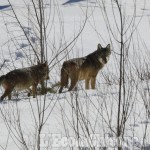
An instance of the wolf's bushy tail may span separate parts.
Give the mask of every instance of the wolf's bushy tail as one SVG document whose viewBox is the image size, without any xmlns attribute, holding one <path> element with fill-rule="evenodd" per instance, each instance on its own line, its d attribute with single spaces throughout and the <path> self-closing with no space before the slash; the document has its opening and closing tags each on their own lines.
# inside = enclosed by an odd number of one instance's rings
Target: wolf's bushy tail
<svg viewBox="0 0 150 150">
<path fill-rule="evenodd" d="M 1 84 L 5 78 L 5 75 L 2 75 L 0 78 L 0 86 Z"/>
<path fill-rule="evenodd" d="M 63 86 L 67 87 L 68 83 L 68 72 L 65 64 L 63 64 L 61 71 L 61 86 Z"/>
</svg>

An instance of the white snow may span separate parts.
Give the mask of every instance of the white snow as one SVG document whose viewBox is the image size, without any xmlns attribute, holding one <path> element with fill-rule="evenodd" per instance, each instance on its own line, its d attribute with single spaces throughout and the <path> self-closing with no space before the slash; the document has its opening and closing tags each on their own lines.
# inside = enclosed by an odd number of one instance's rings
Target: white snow
<svg viewBox="0 0 150 150">
<path fill-rule="evenodd" d="M 118 43 L 108 31 L 106 22 L 104 21 L 102 1 L 93 0 L 73 1 L 62 0 L 54 1 L 47 1 L 46 10 L 46 21 L 48 21 L 47 32 L 47 57 L 50 69 L 50 79 L 47 86 L 57 83 L 60 79 L 60 72 L 61 66 L 64 60 L 79 57 L 83 57 L 96 50 L 98 42 L 104 47 L 110 43 L 112 51 L 109 61 L 103 69 L 98 73 L 95 90 L 85 90 L 84 85 L 84 81 L 79 82 L 77 91 L 67 92 L 61 94 L 55 93 L 48 93 L 44 96 L 39 96 L 36 98 L 28 97 L 25 91 L 19 92 L 18 98 L 15 94 L 12 100 L 5 100 L 0 103 L 0 149 L 13 150 L 26 149 L 21 142 L 21 137 L 24 137 L 27 147 L 31 150 L 36 145 L 37 129 L 39 118 L 38 110 L 42 112 L 44 106 L 44 124 L 41 133 L 41 149 L 53 149 L 66 150 L 72 148 L 77 149 L 79 144 L 83 150 L 90 150 L 90 144 L 85 140 L 92 140 L 92 147 L 98 148 L 117 149 L 117 139 L 115 133 L 117 130 L 118 104 L 119 90 L 119 60 L 120 48 Z M 136 1 L 136 9 L 133 1 L 129 0 L 120 0 L 126 22 L 125 27 L 127 30 L 131 20 L 135 21 L 134 27 L 127 31 L 126 36 L 127 40 L 133 28 L 134 32 L 129 50 L 127 54 L 129 59 L 126 63 L 126 79 L 125 83 L 126 97 L 127 103 L 123 105 L 129 109 L 126 122 L 124 132 L 123 150 L 139 150 L 143 147 L 148 150 L 150 147 L 150 111 L 149 80 L 144 71 L 149 71 L 150 55 L 150 26 L 149 22 L 150 10 L 150 4 L 148 0 L 143 1 L 139 0 Z M 0 46 L 0 76 L 16 68 L 20 68 L 36 64 L 36 60 L 34 54 L 16 20 L 12 17 L 13 15 L 11 8 L 0 10 Z M 39 40 L 37 31 L 33 25 L 35 23 L 33 9 L 30 2 L 26 0 L 22 1 L 10 0 L 15 11 L 28 37 L 29 37 L 38 53 L 39 44 L 37 44 Z M 116 26 L 113 13 L 115 13 L 115 18 L 120 26 L 119 15 L 116 4 L 110 0 L 104 1 L 111 28 L 115 37 L 119 38 L 119 33 Z M 76 37 L 83 27 L 86 17 L 87 12 L 87 20 L 84 29 L 78 38 L 62 53 L 51 63 L 56 54 L 62 50 Z M 8 2 L 0 0 L 1 5 L 8 5 Z M 0 89 L 0 96 L 3 92 L 3 88 Z M 145 80 L 140 80 L 141 76 Z M 4 60 L 8 60 L 4 64 Z M 80 143 L 78 143 L 78 135 Z M 40 104 L 40 109 L 37 105 Z M 21 128 L 22 134 L 19 131 Z M 77 106 L 80 108 L 78 111 Z"/>
</svg>

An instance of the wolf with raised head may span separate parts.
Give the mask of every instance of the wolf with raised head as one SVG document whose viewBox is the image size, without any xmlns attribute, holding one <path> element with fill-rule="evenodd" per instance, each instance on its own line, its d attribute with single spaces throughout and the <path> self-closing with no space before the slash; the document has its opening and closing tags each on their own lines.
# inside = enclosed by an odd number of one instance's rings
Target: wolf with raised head
<svg viewBox="0 0 150 150">
<path fill-rule="evenodd" d="M 71 80 L 71 84 L 68 90 L 69 91 L 71 91 L 76 85 L 79 80 L 85 80 L 85 88 L 87 89 L 91 88 L 89 86 L 90 83 L 92 89 L 95 89 L 96 77 L 100 69 L 102 69 L 104 65 L 108 62 L 110 54 L 111 54 L 110 45 L 109 43 L 104 49 L 100 44 L 98 44 L 97 49 L 97 50 L 90 54 L 84 57 L 79 58 L 75 58 L 64 62 L 61 69 L 61 77 L 59 93 L 61 93 L 63 89 L 63 87 L 67 87 L 69 78 Z"/>
<path fill-rule="evenodd" d="M 0 83 L 4 88 L 5 89 L 4 93 L 0 98 L 0 100 L 3 100 L 7 95 L 9 100 L 10 98 L 11 100 L 11 93 L 13 90 L 14 89 L 18 91 L 21 90 L 28 89 L 31 85 L 32 87 L 32 91 L 34 99 L 35 98 L 37 90 L 37 87 L 38 83 L 43 82 L 41 81 L 47 80 L 49 79 L 48 72 L 49 74 L 49 70 L 47 61 L 44 63 L 40 64 L 29 67 L 24 68 L 20 69 L 16 69 L 10 72 L 5 75 L 2 75 L 0 78 Z"/>
</svg>

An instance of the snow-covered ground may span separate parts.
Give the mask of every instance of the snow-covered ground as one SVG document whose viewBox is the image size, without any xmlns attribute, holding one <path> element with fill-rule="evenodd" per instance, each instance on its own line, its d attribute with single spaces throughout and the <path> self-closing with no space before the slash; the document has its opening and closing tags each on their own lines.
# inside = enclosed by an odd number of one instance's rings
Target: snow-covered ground
<svg viewBox="0 0 150 150">
<path fill-rule="evenodd" d="M 97 85 L 95 90 L 84 90 L 84 80 L 78 84 L 78 90 L 61 94 L 55 93 L 48 93 L 44 96 L 38 96 L 37 98 L 27 97 L 27 93 L 20 92 L 18 97 L 14 95 L 12 100 L 5 100 L 0 103 L 0 149 L 15 150 L 26 149 L 22 139 L 24 138 L 27 148 L 32 149 L 36 145 L 37 139 L 37 130 L 39 119 L 39 112 L 43 113 L 42 109 L 44 106 L 44 124 L 41 133 L 41 149 L 57 149 L 61 150 L 72 149 L 79 149 L 79 145 L 82 150 L 97 149 L 117 149 L 117 140 L 116 136 L 117 130 L 118 105 L 119 89 L 119 59 L 120 49 L 118 41 L 112 37 L 112 32 L 115 38 L 119 39 L 119 32 L 115 23 L 115 18 L 120 26 L 119 14 L 115 2 L 111 3 L 111 0 L 105 0 L 106 11 L 112 31 L 108 30 L 107 21 L 104 12 L 103 4 L 101 0 L 55 0 L 46 2 L 46 21 L 48 21 L 47 32 L 48 35 L 47 40 L 47 57 L 50 69 L 50 79 L 48 82 L 48 87 L 60 81 L 60 71 L 62 62 L 69 58 L 82 57 L 96 50 L 98 42 L 104 47 L 110 42 L 112 51 L 109 62 L 99 73 L 97 77 Z M 134 149 L 139 150 L 144 146 L 146 150 L 150 150 L 150 114 L 149 77 L 146 76 L 149 70 L 150 42 L 150 26 L 149 22 L 150 10 L 150 1 L 145 1 L 137 0 L 136 5 L 130 0 L 119 0 L 122 2 L 121 6 L 124 20 L 126 23 L 124 26 L 127 30 L 125 37 L 127 44 L 131 43 L 129 48 L 127 60 L 125 68 L 126 72 L 125 89 L 126 93 L 125 97 L 126 103 L 121 105 L 121 109 L 124 106 L 129 110 L 124 128 L 124 134 L 123 149 L 130 150 Z M 15 18 L 13 18 L 13 13 L 11 7 L 6 7 L 10 4 L 6 1 L 0 0 L 1 4 L 0 11 L 0 26 L 1 30 L 0 43 L 1 47 L 0 52 L 0 76 L 16 68 L 21 68 L 35 64 L 35 57 L 26 39 Z M 31 40 L 33 45 L 37 46 L 38 40 L 35 28 L 32 27 L 35 22 L 32 17 L 33 8 L 29 0 L 22 1 L 10 0 L 11 3 L 25 31 Z M 71 42 L 73 43 L 51 63 L 56 54 L 65 48 Z M 79 37 L 74 42 L 73 40 L 83 28 L 85 22 L 85 26 Z M 133 35 L 130 41 L 127 40 L 133 31 Z M 1 96 L 4 90 L 1 87 L 0 94 Z M 53 64 L 60 60 L 60 62 L 53 66 Z M 129 30 L 127 27 L 131 25 Z M 6 61 L 3 66 L 4 59 Z"/>
</svg>

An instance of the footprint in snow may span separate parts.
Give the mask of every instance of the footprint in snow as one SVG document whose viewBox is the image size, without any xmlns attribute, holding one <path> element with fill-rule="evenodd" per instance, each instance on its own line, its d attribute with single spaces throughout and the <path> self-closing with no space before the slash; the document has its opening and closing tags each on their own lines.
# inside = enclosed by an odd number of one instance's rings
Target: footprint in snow
<svg viewBox="0 0 150 150">
<path fill-rule="evenodd" d="M 144 121 L 139 122 L 142 124 L 149 124 L 150 122 L 150 121 L 146 120 Z"/>
<path fill-rule="evenodd" d="M 134 124 L 130 124 L 130 126 L 135 127 L 139 127 L 139 125 L 135 123 Z"/>
</svg>

